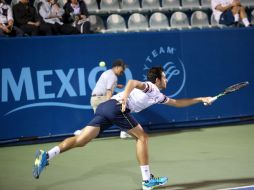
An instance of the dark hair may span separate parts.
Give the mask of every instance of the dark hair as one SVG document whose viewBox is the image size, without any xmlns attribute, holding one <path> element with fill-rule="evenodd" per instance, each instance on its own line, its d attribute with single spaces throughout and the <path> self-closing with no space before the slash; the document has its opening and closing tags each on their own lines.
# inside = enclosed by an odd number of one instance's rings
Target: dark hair
<svg viewBox="0 0 254 190">
<path fill-rule="evenodd" d="M 124 61 L 120 59 L 118 59 L 114 61 L 112 65 L 112 68 L 119 66 L 123 67 L 124 71 L 127 66 L 124 62 Z"/>
<path fill-rule="evenodd" d="M 147 80 L 153 83 L 155 83 L 157 78 L 160 79 L 161 79 L 162 75 L 163 70 L 164 71 L 162 67 L 160 66 L 156 67 L 154 67 L 150 68 L 147 74 Z"/>
</svg>

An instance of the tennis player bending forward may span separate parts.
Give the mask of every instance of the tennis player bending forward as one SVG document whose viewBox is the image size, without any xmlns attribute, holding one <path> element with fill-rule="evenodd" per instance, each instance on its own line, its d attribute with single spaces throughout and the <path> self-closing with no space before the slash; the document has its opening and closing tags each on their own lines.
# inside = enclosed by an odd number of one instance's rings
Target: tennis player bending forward
<svg viewBox="0 0 254 190">
<path fill-rule="evenodd" d="M 36 158 L 34 163 L 33 174 L 34 178 L 39 178 L 40 175 L 44 168 L 48 165 L 48 161 L 59 154 L 76 147 L 83 147 L 98 135 L 100 131 L 105 129 L 114 124 L 126 131 L 134 137 L 136 138 L 136 147 L 137 159 L 139 163 L 143 180 L 142 185 L 143 190 L 153 189 L 154 188 L 166 184 L 169 178 L 165 177 L 159 177 L 155 178 L 150 172 L 149 167 L 148 144 L 148 137 L 141 126 L 132 115 L 131 112 L 138 112 L 154 104 L 158 103 L 176 107 L 184 107 L 199 103 L 210 103 L 211 97 L 204 97 L 185 99 L 178 99 L 178 100 L 169 98 L 160 92 L 161 89 L 165 89 L 167 84 L 167 80 L 162 67 L 153 67 L 148 72 L 147 77 L 148 81 L 142 82 L 135 80 L 130 80 L 127 84 L 125 90 L 115 95 L 109 100 L 99 105 L 97 109 L 94 117 L 82 131 L 80 135 L 68 138 L 47 152 L 39 149 L 36 154 Z"/>
</svg>

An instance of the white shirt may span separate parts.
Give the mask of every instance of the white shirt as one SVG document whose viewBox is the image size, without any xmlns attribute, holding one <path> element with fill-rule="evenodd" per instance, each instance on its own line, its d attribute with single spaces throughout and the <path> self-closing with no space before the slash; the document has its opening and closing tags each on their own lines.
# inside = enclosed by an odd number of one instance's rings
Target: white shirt
<svg viewBox="0 0 254 190">
<path fill-rule="evenodd" d="M 65 11 L 56 4 L 52 5 L 46 0 L 41 0 L 42 4 L 39 9 L 39 13 L 40 15 L 46 23 L 54 24 L 57 23 L 61 25 L 64 23 L 58 18 L 58 17 L 63 15 Z"/>
<path fill-rule="evenodd" d="M 75 15 L 79 15 L 80 13 L 80 8 L 79 4 L 71 4 L 71 6 L 73 9 L 73 14 Z"/>
<path fill-rule="evenodd" d="M 135 88 L 135 89 L 132 90 L 127 100 L 127 108 L 131 110 L 131 112 L 139 112 L 146 108 L 150 106 L 158 103 L 162 103 L 162 104 L 167 102 L 169 98 L 167 96 L 160 92 L 160 91 L 156 85 L 152 83 L 147 81 L 148 82 L 144 82 L 146 86 L 146 87 L 143 91 Z M 120 92 L 112 97 L 112 99 L 116 99 L 117 101 L 121 101 L 124 92 Z"/>
<path fill-rule="evenodd" d="M 96 85 L 92 92 L 92 95 L 102 96 L 106 95 L 107 90 L 111 90 L 116 87 L 117 83 L 117 77 L 115 73 L 114 73 L 112 69 L 110 69 L 108 70 L 103 72 L 100 77 L 96 84 Z"/>
<path fill-rule="evenodd" d="M 227 6 L 233 3 L 233 0 L 212 0 L 211 3 L 212 8 L 215 20 L 218 22 L 219 22 L 220 18 L 220 17 L 223 12 L 220 11 L 216 9 L 215 10 L 216 6 L 221 5 L 223 7 Z"/>
<path fill-rule="evenodd" d="M 11 7 L 10 6 L 6 4 L 0 3 L 0 23 L 6 24 L 9 22 L 7 21 L 13 20 L 13 16 Z M 7 15 L 3 15 L 5 9 L 6 11 L 7 9 Z"/>
</svg>

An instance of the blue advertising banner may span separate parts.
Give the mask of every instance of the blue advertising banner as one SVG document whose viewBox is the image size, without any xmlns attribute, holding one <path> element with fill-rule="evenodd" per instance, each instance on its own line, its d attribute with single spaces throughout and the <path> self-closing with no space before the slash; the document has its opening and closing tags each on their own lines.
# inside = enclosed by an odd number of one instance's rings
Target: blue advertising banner
<svg viewBox="0 0 254 190">
<path fill-rule="evenodd" d="M 94 115 L 90 105 L 90 95 L 100 74 L 111 67 L 112 62 L 116 59 L 121 58 L 129 65 L 124 75 L 119 79 L 119 83 L 126 84 L 129 79 L 146 80 L 146 73 L 149 68 L 160 65 L 164 68 L 168 81 L 168 88 L 163 92 L 171 98 L 177 98 L 215 95 L 228 86 L 238 82 L 248 81 L 254 85 L 254 55 L 252 47 L 254 43 L 254 29 L 244 29 L 233 30 L 202 30 L 138 33 L 112 34 L 77 36 L 39 37 L 27 38 L 0 39 L 0 51 L 1 55 L 0 74 L 1 83 L 0 90 L 0 140 L 24 137 L 39 136 L 50 136 L 73 133 L 77 129 L 84 127 Z M 159 125 L 170 125 L 181 122 L 209 121 L 214 119 L 242 117 L 254 115 L 254 92 L 253 85 L 249 85 L 248 87 L 239 92 L 228 96 L 215 102 L 212 106 L 206 107 L 201 104 L 186 108 L 174 108 L 161 105 L 156 105 L 135 115 L 138 121 L 143 125 L 147 125 L 155 128 Z M 98 65 L 100 61 L 106 61 L 106 66 L 102 68 Z M 117 93 L 122 89 L 116 89 Z"/>
</svg>

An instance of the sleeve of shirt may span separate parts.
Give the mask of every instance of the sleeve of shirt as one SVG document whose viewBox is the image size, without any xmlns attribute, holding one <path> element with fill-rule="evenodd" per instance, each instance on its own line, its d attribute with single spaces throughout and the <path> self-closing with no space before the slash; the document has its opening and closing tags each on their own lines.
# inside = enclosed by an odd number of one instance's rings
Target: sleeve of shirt
<svg viewBox="0 0 254 190">
<path fill-rule="evenodd" d="M 40 16 L 44 19 L 48 18 L 50 15 L 50 13 L 47 9 L 45 3 L 41 4 L 41 5 L 39 9 L 39 12 Z"/>
<path fill-rule="evenodd" d="M 167 96 L 161 93 L 160 94 L 158 103 L 163 104 L 165 104 L 169 99 Z"/>
<path fill-rule="evenodd" d="M 156 102 L 162 104 L 166 103 L 169 99 L 167 96 L 160 92 L 155 91 L 154 90 L 151 84 L 148 83 L 150 82 L 142 82 L 146 85 L 144 90 L 142 91 L 145 93 L 150 94 L 155 97 L 156 97 Z M 153 93 L 155 92 L 155 94 Z"/>
<path fill-rule="evenodd" d="M 145 83 L 145 89 L 143 91 L 144 93 L 148 93 L 152 91 L 152 86 L 147 82 L 143 82 L 144 85 Z"/>
</svg>

